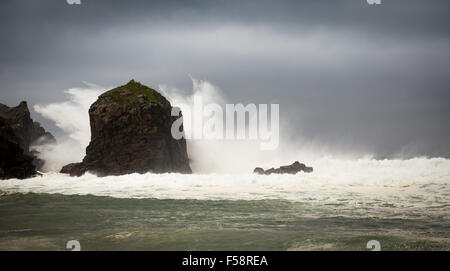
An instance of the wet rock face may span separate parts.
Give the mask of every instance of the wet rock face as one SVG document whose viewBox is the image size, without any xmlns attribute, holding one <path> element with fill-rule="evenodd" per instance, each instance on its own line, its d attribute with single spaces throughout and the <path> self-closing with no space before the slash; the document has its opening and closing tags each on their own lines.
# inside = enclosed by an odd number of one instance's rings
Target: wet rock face
<svg viewBox="0 0 450 271">
<path fill-rule="evenodd" d="M 33 157 L 28 155 L 24 154 L 24 151 L 19 144 L 20 140 L 15 134 L 13 128 L 7 123 L 6 118 L 0 117 L 0 179 L 7 179 L 14 178 L 23 179 L 31 177 L 37 174 L 35 166 L 33 164 Z"/>
<path fill-rule="evenodd" d="M 56 139 L 55 138 L 51 133 L 46 131 L 41 125 L 39 122 L 33 122 L 33 131 L 31 141 L 31 146 L 36 145 L 51 144 L 56 143 Z"/>
<path fill-rule="evenodd" d="M 0 112 L 3 116 L 5 121 L 12 129 L 18 140 L 20 146 L 27 154 L 29 151 L 29 149 L 33 136 L 34 125 L 29 112 L 27 104 L 24 100 L 18 106 L 14 107 L 9 107 L 5 105 L 1 104 L 0 107 Z"/>
<path fill-rule="evenodd" d="M 313 167 L 309 167 L 304 164 L 297 161 L 292 164 L 287 166 L 281 166 L 280 168 L 274 169 L 276 168 L 271 168 L 267 170 L 265 170 L 262 168 L 258 167 L 254 169 L 253 173 L 262 175 L 279 174 L 296 174 L 299 172 L 304 172 L 309 173 L 313 171 Z"/>
<path fill-rule="evenodd" d="M 38 122 L 34 122 L 31 118 L 27 103 L 28 102 L 22 101 L 17 107 L 10 107 L 0 103 L 0 117 L 2 117 L 6 125 L 8 125 L 12 130 L 17 140 L 19 146 L 27 156 L 31 156 L 34 164 L 39 171 L 45 162 L 37 157 L 37 152 L 32 150 L 32 146 L 35 146 L 44 144 L 55 143 L 56 141 L 53 135 L 45 130 Z"/>
<path fill-rule="evenodd" d="M 65 166 L 61 172 L 70 174 L 72 176 L 79 176 L 89 171 L 99 176 L 118 175 L 149 172 L 158 173 L 174 172 L 183 173 L 191 173 L 186 147 L 185 139 L 175 140 L 171 134 L 171 125 L 177 118 L 171 116 L 171 105 L 165 98 L 156 91 L 132 80 L 127 84 L 104 93 L 98 99 L 90 108 L 91 141 L 86 150 L 86 155 L 82 162 Z"/>
</svg>

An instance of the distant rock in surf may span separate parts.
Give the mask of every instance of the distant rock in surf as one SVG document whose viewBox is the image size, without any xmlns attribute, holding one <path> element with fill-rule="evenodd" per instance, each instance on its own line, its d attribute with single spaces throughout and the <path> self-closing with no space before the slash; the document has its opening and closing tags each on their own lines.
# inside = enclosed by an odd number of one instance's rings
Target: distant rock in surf
<svg viewBox="0 0 450 271">
<path fill-rule="evenodd" d="M 56 140 L 52 134 L 48 132 L 41 126 L 39 122 L 35 122 L 31 119 L 29 110 L 26 101 L 22 101 L 17 107 L 10 107 L 0 103 L 0 117 L 2 117 L 5 124 L 11 128 L 16 138 L 17 143 L 25 155 L 32 157 L 33 164 L 38 168 L 36 169 L 40 171 L 45 162 L 37 157 L 38 153 L 32 148 L 35 146 L 56 142 Z"/>
<path fill-rule="evenodd" d="M 264 175 L 277 174 L 296 174 L 303 171 L 304 172 L 309 173 L 313 171 L 313 167 L 309 167 L 304 164 L 297 161 L 292 164 L 287 166 L 281 166 L 280 168 L 274 169 L 276 168 L 271 168 L 267 170 L 265 170 L 262 168 L 258 167 L 254 169 L 253 173 L 256 174 Z"/>
<path fill-rule="evenodd" d="M 171 105 L 164 97 L 155 90 L 132 80 L 126 84 L 108 91 L 99 96 L 98 100 L 90 107 L 89 111 L 91 130 L 91 141 L 86 150 L 86 155 L 81 163 L 70 164 L 63 167 L 60 173 L 66 173 L 72 176 L 80 176 L 89 171 L 99 176 L 118 175 L 134 173 L 144 173 L 148 172 L 159 173 L 175 172 L 180 173 L 191 173 L 185 139 L 175 140 L 171 134 L 171 125 L 178 117 L 171 117 Z"/>
</svg>

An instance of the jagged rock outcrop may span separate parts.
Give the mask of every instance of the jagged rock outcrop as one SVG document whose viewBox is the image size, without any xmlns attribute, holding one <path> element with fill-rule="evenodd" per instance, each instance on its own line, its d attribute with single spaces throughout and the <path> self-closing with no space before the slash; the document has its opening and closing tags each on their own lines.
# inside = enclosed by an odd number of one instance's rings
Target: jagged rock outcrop
<svg viewBox="0 0 450 271">
<path fill-rule="evenodd" d="M 31 177 L 37 174 L 35 166 L 33 163 L 33 157 L 25 154 L 22 148 L 19 143 L 21 139 L 18 138 L 14 132 L 13 128 L 8 124 L 6 119 L 0 116 L 0 179 L 5 179 L 14 178 L 23 179 Z"/>
<path fill-rule="evenodd" d="M 56 140 L 54 136 L 49 132 L 44 129 L 39 122 L 34 121 L 33 124 L 33 130 L 31 142 L 31 146 L 47 144 L 51 144 L 56 143 Z"/>
<path fill-rule="evenodd" d="M 258 167 L 254 169 L 253 173 L 262 175 L 279 174 L 296 174 L 303 171 L 304 172 L 309 173 L 313 171 L 313 167 L 309 167 L 304 164 L 297 161 L 296 160 L 293 164 L 286 166 L 281 166 L 280 168 L 274 169 L 276 168 L 271 168 L 267 170 L 265 170 L 262 168 Z"/>
<path fill-rule="evenodd" d="M 45 162 L 38 158 L 37 152 L 31 147 L 51 143 L 57 142 L 53 135 L 44 129 L 39 122 L 34 122 L 31 118 L 29 109 L 26 101 L 22 101 L 17 107 L 9 107 L 3 104 L 0 104 L 0 115 L 13 131 L 20 147 L 23 151 L 25 155 L 32 157 L 34 165 L 40 170 Z"/>
<path fill-rule="evenodd" d="M 29 153 L 29 149 L 32 139 L 33 135 L 34 125 L 32 120 L 28 109 L 27 102 L 23 101 L 16 107 L 9 107 L 0 103 L 0 112 L 1 116 L 5 119 L 6 123 L 11 127 L 18 140 L 18 143 L 25 153 Z"/>
<path fill-rule="evenodd" d="M 129 83 L 106 92 L 99 96 L 98 100 L 89 109 L 91 132 L 91 141 L 86 150 L 86 155 L 81 163 L 69 164 L 60 171 L 75 176 L 79 176 L 87 172 L 91 172 L 99 176 L 118 175 L 149 172 L 158 173 L 174 172 L 183 173 L 191 173 L 185 139 L 175 140 L 171 134 L 172 123 L 178 118 L 171 116 L 171 105 L 164 97 L 155 90 L 132 80 Z"/>
</svg>

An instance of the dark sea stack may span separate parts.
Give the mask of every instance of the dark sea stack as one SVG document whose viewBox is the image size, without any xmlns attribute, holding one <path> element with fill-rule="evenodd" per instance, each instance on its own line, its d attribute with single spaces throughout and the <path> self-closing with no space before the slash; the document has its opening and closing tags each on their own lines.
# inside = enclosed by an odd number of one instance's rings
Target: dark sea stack
<svg viewBox="0 0 450 271">
<path fill-rule="evenodd" d="M 259 167 L 255 168 L 253 172 L 255 174 L 265 175 L 276 174 L 296 174 L 300 172 L 304 172 L 308 173 L 313 172 L 313 168 L 309 167 L 304 164 L 297 161 L 292 164 L 287 166 L 281 166 L 280 168 L 274 169 L 276 168 L 271 168 L 267 170 L 265 170 Z"/>
<path fill-rule="evenodd" d="M 34 125 L 32 120 L 30 114 L 26 101 L 22 101 L 18 106 L 14 107 L 9 107 L 0 103 L 0 113 L 2 117 L 4 117 L 6 123 L 11 127 L 19 142 L 20 147 L 27 153 L 29 152 L 29 148 L 33 137 Z"/>
<path fill-rule="evenodd" d="M 0 116 L 0 179 L 7 179 L 14 178 L 23 179 L 31 177 L 37 174 L 35 165 L 33 163 L 33 157 L 25 154 L 22 148 L 19 143 L 21 139 L 18 138 L 14 132 L 13 128 L 7 123 L 6 119 Z"/>
<path fill-rule="evenodd" d="M 44 144 L 54 143 L 57 141 L 52 134 L 48 132 L 41 126 L 39 122 L 34 122 L 31 118 L 29 109 L 26 101 L 22 101 L 17 107 L 10 107 L 0 103 L 0 117 L 2 117 L 4 121 L 13 131 L 17 139 L 17 142 L 25 155 L 32 157 L 34 165 L 40 170 L 45 162 L 37 157 L 37 152 L 33 150 L 33 146 L 36 146 Z"/>
<path fill-rule="evenodd" d="M 120 175 L 135 173 L 167 173 L 171 172 L 182 173 L 191 173 L 185 139 L 175 140 L 171 134 L 172 123 L 178 118 L 171 116 L 171 105 L 164 97 L 155 90 L 132 80 L 127 84 L 103 93 L 89 109 L 91 132 L 91 141 L 86 150 L 86 155 L 81 163 L 67 165 L 60 171 L 74 176 L 80 176 L 86 172 L 90 172 L 99 176 Z"/>
</svg>

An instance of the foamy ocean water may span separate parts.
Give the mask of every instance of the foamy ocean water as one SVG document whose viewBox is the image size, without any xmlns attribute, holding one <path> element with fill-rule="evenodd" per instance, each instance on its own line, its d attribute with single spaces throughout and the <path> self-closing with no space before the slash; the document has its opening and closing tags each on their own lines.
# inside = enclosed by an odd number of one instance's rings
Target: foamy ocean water
<svg viewBox="0 0 450 271">
<path fill-rule="evenodd" d="M 190 175 L 170 174 L 133 174 L 124 176 L 99 178 L 89 174 L 77 178 L 55 173 L 47 173 L 40 177 L 24 180 L 0 180 L 0 249 L 64 250 L 68 240 L 79 240 L 83 250 L 365 250 L 368 240 L 379 240 L 382 250 L 450 250 L 450 160 L 441 158 L 417 158 L 406 160 L 376 160 L 372 159 L 346 160 L 324 158 L 313 162 L 314 172 L 309 174 L 260 176 L 251 174 L 194 174 Z"/>
</svg>

